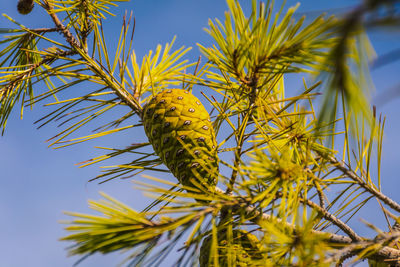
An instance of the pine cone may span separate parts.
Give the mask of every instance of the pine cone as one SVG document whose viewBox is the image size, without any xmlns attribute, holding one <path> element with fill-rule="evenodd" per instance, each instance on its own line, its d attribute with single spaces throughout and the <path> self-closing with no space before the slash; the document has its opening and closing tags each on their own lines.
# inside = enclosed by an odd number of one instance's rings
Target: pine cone
<svg viewBox="0 0 400 267">
<path fill-rule="evenodd" d="M 232 244 L 228 246 L 226 231 L 218 232 L 218 263 L 220 267 L 233 266 L 263 266 L 262 261 L 262 255 L 257 237 L 243 230 L 233 230 L 232 235 Z M 214 260 L 210 260 L 210 251 L 212 243 L 212 235 L 208 235 L 203 241 L 200 251 L 200 257 L 199 259 L 200 267 L 214 266 Z M 228 252 L 230 253 L 229 258 L 233 260 L 233 262 L 228 263 Z"/>
<path fill-rule="evenodd" d="M 197 98 L 186 90 L 176 89 L 169 89 L 163 91 L 152 98 L 145 106 L 143 112 L 143 122 L 146 134 L 155 151 L 169 169 L 179 181 L 182 184 L 186 186 L 195 187 L 194 181 L 202 186 L 203 190 L 216 186 L 216 179 L 218 172 L 218 158 L 216 148 L 216 143 L 214 131 L 207 111 Z"/>
<path fill-rule="evenodd" d="M 32 0 L 19 0 L 17 5 L 17 9 L 19 13 L 25 15 L 30 13 L 33 9 L 34 5 L 34 1 Z"/>
</svg>

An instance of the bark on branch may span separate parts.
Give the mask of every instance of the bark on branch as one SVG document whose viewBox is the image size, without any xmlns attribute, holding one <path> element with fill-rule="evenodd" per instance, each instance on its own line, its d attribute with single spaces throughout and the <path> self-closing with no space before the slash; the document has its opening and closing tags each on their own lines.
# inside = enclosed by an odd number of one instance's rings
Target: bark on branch
<svg viewBox="0 0 400 267">
<path fill-rule="evenodd" d="M 80 44 L 79 43 L 73 35 L 62 23 L 59 19 L 55 12 L 54 14 L 52 5 L 46 0 L 43 0 L 43 6 L 46 10 L 52 19 L 58 30 L 62 32 L 66 40 L 71 46 L 72 48 L 79 47 L 80 47 Z"/>
<path fill-rule="evenodd" d="M 331 243 L 346 245 L 348 246 L 337 252 L 341 255 L 355 255 L 360 252 L 368 246 L 376 243 L 375 240 L 368 239 L 360 236 L 354 232 L 351 228 L 324 209 L 312 201 L 303 199 L 302 202 L 315 209 L 321 213 L 326 220 L 330 221 L 351 237 L 315 230 L 311 231 L 315 234 L 326 236 L 326 240 Z M 250 218 L 249 220 L 256 224 L 260 224 L 260 221 L 269 221 L 283 225 L 293 231 L 293 234 L 296 234 L 296 226 L 272 215 L 261 212 L 254 207 L 249 205 L 241 200 L 237 200 L 244 203 L 237 204 L 232 207 L 232 211 L 237 212 L 245 210 L 245 217 Z M 400 250 L 383 245 L 367 258 L 380 261 L 396 262 L 400 260 Z M 225 194 L 224 190 L 216 187 L 215 191 L 221 194 Z M 390 237 L 393 238 L 398 238 L 399 232 L 393 232 Z"/>
<path fill-rule="evenodd" d="M 333 164 L 345 175 L 354 181 L 364 189 L 386 204 L 390 207 L 398 212 L 400 212 L 400 204 L 399 204 L 373 187 L 369 184 L 367 183 L 360 177 L 349 168 L 346 166 L 344 162 L 338 160 L 334 157 L 332 156 L 328 156 L 327 159 Z"/>
</svg>

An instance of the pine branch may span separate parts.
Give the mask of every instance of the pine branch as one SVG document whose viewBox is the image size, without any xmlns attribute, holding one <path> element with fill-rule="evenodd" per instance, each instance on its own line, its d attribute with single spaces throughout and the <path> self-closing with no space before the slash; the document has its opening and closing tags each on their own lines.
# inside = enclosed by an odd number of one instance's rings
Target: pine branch
<svg viewBox="0 0 400 267">
<path fill-rule="evenodd" d="M 56 28 L 33 28 L 35 29 L 30 29 L 27 31 L 41 34 L 43 33 L 54 32 L 60 31 L 60 29 Z"/>
<path fill-rule="evenodd" d="M 113 89 L 116 95 L 126 104 L 134 111 L 141 115 L 141 107 L 130 94 L 119 85 L 116 85 L 115 82 L 116 82 L 114 78 L 107 74 L 103 67 L 98 64 L 91 58 L 89 56 L 85 47 L 82 47 L 71 32 L 64 26 L 54 11 L 52 6 L 47 0 L 43 0 L 44 4 L 43 7 L 45 8 L 52 19 L 58 30 L 62 32 L 66 40 L 71 46 L 72 49 L 82 56 L 94 73 L 101 77 L 105 83 L 112 89 Z"/>
<path fill-rule="evenodd" d="M 95 61 L 81 49 L 77 48 L 77 52 L 83 57 L 87 64 L 90 69 L 103 80 L 105 84 L 111 88 L 119 98 L 141 117 L 142 115 L 142 109 L 140 105 L 136 99 L 126 90 L 121 86 L 111 74 L 108 74 L 106 70 L 100 65 Z"/>
<path fill-rule="evenodd" d="M 23 82 L 26 77 L 30 77 L 31 74 L 39 67 L 43 65 L 49 64 L 59 57 L 71 56 L 72 55 L 76 54 L 76 52 L 72 51 L 67 51 L 59 50 L 61 51 L 56 51 L 53 55 L 44 57 L 44 59 L 39 62 L 34 64 L 29 68 L 25 70 L 19 74 L 13 77 L 13 79 L 6 83 L 0 91 L 0 102 L 2 101 L 3 97 L 6 97 L 19 83 Z"/>
<path fill-rule="evenodd" d="M 66 39 L 66 41 L 70 44 L 72 48 L 81 47 L 81 46 L 74 36 L 73 35 L 62 23 L 59 19 L 55 12 L 54 13 L 52 5 L 47 1 L 47 0 L 43 0 L 44 5 L 43 6 L 46 10 L 52 19 L 58 30 L 60 30 L 63 34 Z"/>
<path fill-rule="evenodd" d="M 349 168 L 347 167 L 345 163 L 336 159 L 335 157 L 331 156 L 325 156 L 330 162 L 336 166 L 336 168 L 343 172 L 345 175 L 354 181 L 363 188 L 367 191 L 398 212 L 400 212 L 400 204 L 399 204 L 370 185 L 366 183 L 363 179 L 356 174 Z"/>
<path fill-rule="evenodd" d="M 260 223 L 259 220 L 267 221 L 271 221 L 273 220 L 291 229 L 295 232 L 295 230 L 296 226 L 272 215 L 266 213 L 262 213 L 256 210 L 257 209 L 251 206 L 249 206 L 245 208 L 247 218 L 248 217 L 252 217 L 251 221 L 255 223 Z M 329 242 L 340 244 L 349 244 L 353 242 L 352 239 L 346 236 L 315 230 L 312 232 L 318 235 L 323 235 L 327 236 L 327 240 L 329 240 Z M 234 206 L 234 210 L 238 210 L 243 208 L 242 204 L 237 206 Z"/>
<path fill-rule="evenodd" d="M 236 198 L 237 201 L 242 202 L 233 206 L 232 205 L 232 210 L 237 212 L 243 209 L 243 207 L 247 207 L 245 209 L 246 214 L 245 215 L 246 218 L 251 218 L 251 221 L 257 224 L 259 223 L 259 220 L 263 220 L 268 221 L 275 220 L 279 223 L 281 223 L 287 227 L 296 230 L 294 225 L 284 221 L 283 220 L 272 215 L 266 213 L 262 213 L 252 206 L 247 203 L 243 202 L 243 200 L 239 198 Z M 334 243 L 343 244 L 348 244 L 353 242 L 353 240 L 346 236 L 314 230 L 313 233 L 318 234 L 327 235 L 329 240 Z M 224 190 L 216 186 L 215 192 L 221 194 L 225 194 Z M 360 240 L 364 239 L 355 234 L 353 230 L 350 229 L 349 231 L 353 236 Z M 326 210 L 324 214 L 329 214 Z M 333 223 L 337 223 L 335 219 Z"/>
<path fill-rule="evenodd" d="M 315 230 L 311 231 L 317 235 L 326 236 L 326 240 L 332 243 L 337 244 L 342 244 L 347 246 L 338 252 L 341 256 L 350 253 L 353 255 L 355 255 L 362 251 L 368 245 L 372 245 L 376 244 L 374 241 L 367 239 L 361 237 L 354 233 L 353 232 L 354 237 L 350 238 L 345 236 L 326 232 Z M 267 221 L 271 221 L 276 222 L 288 228 L 293 230 L 293 234 L 296 235 L 296 226 L 266 213 L 262 213 L 257 210 L 254 207 L 248 206 L 245 209 L 246 213 L 245 215 L 252 218 L 251 221 L 258 224 L 260 223 L 260 220 Z M 383 260 L 396 261 L 400 260 L 400 250 L 386 246 L 383 246 L 368 256 L 369 259 L 373 259 L 383 261 Z M 243 209 L 243 205 L 234 206 L 234 210 L 238 211 Z M 398 238 L 400 235 L 396 232 L 390 238 Z M 332 220 L 333 223 L 336 224 L 338 220 Z M 357 240 L 354 240 L 355 237 Z"/>
<path fill-rule="evenodd" d="M 360 236 L 354 232 L 351 228 L 326 210 L 309 200 L 302 200 L 302 201 L 322 214 L 325 219 L 330 221 L 344 231 L 350 237 L 316 230 L 311 231 L 315 234 L 326 236 L 326 240 L 332 243 L 345 245 L 346 244 L 351 246 L 347 246 L 341 250 L 339 254 L 342 256 L 350 253 L 356 255 L 369 245 L 377 244 L 374 241 Z M 239 198 L 235 198 L 239 203 L 232 206 L 232 212 L 241 212 L 245 206 L 245 217 L 251 219 L 249 220 L 259 225 L 261 221 L 273 221 L 274 223 L 278 223 L 292 230 L 294 235 L 296 232 L 296 226 L 272 215 L 258 211 L 255 207 L 251 206 L 246 202 Z M 383 246 L 367 257 L 376 260 L 387 260 L 391 261 L 400 259 L 400 250 L 386 246 Z M 394 232 L 393 234 L 386 236 L 386 239 L 395 239 L 400 236 L 398 232 Z M 224 190 L 216 187 L 215 191 L 220 194 L 224 194 Z"/>
<path fill-rule="evenodd" d="M 310 207 L 318 211 L 323 217 L 324 218 L 340 228 L 343 231 L 353 240 L 351 241 L 362 241 L 363 239 L 353 230 L 346 224 L 325 209 L 308 199 L 305 199 L 301 198 L 300 201 L 304 203 Z"/>
<path fill-rule="evenodd" d="M 393 234 L 387 235 L 379 240 L 367 240 L 359 242 L 353 243 L 339 250 L 335 253 L 333 257 L 337 263 L 337 267 L 346 260 L 355 256 L 362 254 L 368 254 L 367 259 L 389 264 L 391 264 L 387 266 L 398 266 L 400 263 L 400 250 L 390 247 L 385 245 L 392 243 L 400 238 L 400 233 L 397 232 Z"/>
</svg>

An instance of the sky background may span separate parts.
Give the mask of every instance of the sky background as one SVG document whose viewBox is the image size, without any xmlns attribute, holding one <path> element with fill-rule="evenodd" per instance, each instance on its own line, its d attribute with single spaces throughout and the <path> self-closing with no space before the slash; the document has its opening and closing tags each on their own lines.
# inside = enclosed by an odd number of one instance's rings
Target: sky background
<svg viewBox="0 0 400 267">
<path fill-rule="evenodd" d="M 14 112 L 9 120 L 5 134 L 0 139 L 0 267 L 12 267 L 29 266 L 36 267 L 71 266 L 80 258 L 76 257 L 67 257 L 66 249 L 69 244 L 57 240 L 66 234 L 60 221 L 69 219 L 62 211 L 92 212 L 87 208 L 87 199 L 101 199 L 97 191 L 103 191 L 138 210 L 144 208 L 150 201 L 138 191 L 133 189 L 133 184 L 126 180 L 116 180 L 101 185 L 86 182 L 100 173 L 98 166 L 79 169 L 75 164 L 102 153 L 93 147 L 97 145 L 123 147 L 139 140 L 144 140 L 144 133 L 140 128 L 114 136 L 63 149 L 55 150 L 47 147 L 46 140 L 56 134 L 57 130 L 54 123 L 37 131 L 33 122 L 45 115 L 50 110 L 39 103 L 32 112 L 25 110 L 24 119 L 20 121 L 18 112 Z M 117 41 L 124 12 L 132 10 L 136 20 L 134 48 L 139 59 L 150 49 L 154 50 L 157 44 L 164 44 L 171 41 L 174 35 L 178 36 L 174 48 L 182 46 L 194 47 L 186 58 L 194 62 L 200 54 L 196 44 L 210 45 L 211 39 L 204 31 L 209 18 L 218 18 L 222 20 L 227 7 L 224 0 L 137 0 L 126 3 L 121 3 L 119 8 L 115 8 L 111 11 L 117 15 L 104 21 L 105 31 L 110 44 Z M 387 118 L 383 155 L 383 192 L 392 197 L 395 201 L 400 201 L 398 169 L 400 145 L 399 139 L 400 119 L 398 108 L 400 104 L 400 98 L 393 96 L 393 90 L 399 87 L 400 62 L 394 62 L 372 72 L 378 95 L 390 96 L 388 103 L 377 102 L 378 112 L 382 112 Z M 50 26 L 48 18 L 38 5 L 29 16 L 21 16 L 16 10 L 16 1 L 0 0 L 1 11 L 25 25 L 36 27 Z M 360 1 L 323 1 L 302 1 L 298 13 L 306 12 L 311 18 L 323 10 L 338 12 L 337 8 L 346 11 Z M 378 56 L 400 47 L 399 30 L 391 32 L 370 32 L 370 36 Z M 362 209 L 355 220 L 355 229 L 362 235 L 372 234 L 366 227 L 360 226 L 359 219 L 362 218 L 384 228 L 385 224 L 381 213 L 374 202 Z M 98 266 L 114 266 L 122 260 L 126 254 L 115 253 L 107 256 L 97 255 L 90 257 L 79 265 L 83 267 Z M 300 90 L 301 75 L 297 80 L 291 80 L 286 83 L 287 88 Z M 0 27 L 14 27 L 6 18 L 0 17 Z M 244 8 L 248 10 L 250 1 L 241 1 Z M 298 1 L 288 1 L 288 7 Z M 174 180 L 166 174 L 166 179 Z"/>
</svg>

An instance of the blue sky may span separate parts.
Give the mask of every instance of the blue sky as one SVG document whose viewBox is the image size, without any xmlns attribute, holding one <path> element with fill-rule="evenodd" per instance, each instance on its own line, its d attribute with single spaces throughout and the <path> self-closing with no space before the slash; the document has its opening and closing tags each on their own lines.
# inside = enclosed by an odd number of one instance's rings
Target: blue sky
<svg viewBox="0 0 400 267">
<path fill-rule="evenodd" d="M 56 240 L 65 235 L 64 227 L 57 221 L 69 219 L 61 212 L 65 211 L 90 212 L 87 206 L 87 199 L 99 199 L 98 191 L 103 191 L 139 210 L 150 201 L 133 188 L 133 184 L 126 180 L 109 182 L 101 185 L 86 182 L 100 172 L 98 166 L 79 169 L 75 164 L 101 153 L 92 147 L 97 143 L 89 142 L 84 144 L 59 150 L 48 149 L 45 141 L 57 132 L 53 124 L 37 131 L 33 122 L 49 111 L 44 107 L 37 105 L 32 112 L 26 110 L 23 121 L 15 111 L 9 121 L 5 135 L 0 138 L 0 266 L 8 267 L 31 266 L 35 267 L 70 266 L 79 258 L 67 257 L 65 249 L 69 244 Z M 164 44 L 177 35 L 175 49 L 183 45 L 194 47 L 187 58 L 193 61 L 197 59 L 199 52 L 195 43 L 210 44 L 211 40 L 203 30 L 207 25 L 208 18 L 222 18 L 227 8 L 225 0 L 174 0 L 170 1 L 154 0 L 138 0 L 125 3 L 121 3 L 119 9 L 113 8 L 116 17 L 105 20 L 105 30 L 110 43 L 118 38 L 123 12 L 132 10 L 136 20 L 134 48 L 139 58 L 158 44 Z M 385 105 L 378 105 L 378 112 L 383 112 L 387 117 L 387 124 L 384 142 L 383 181 L 383 191 L 395 200 L 400 201 L 397 165 L 399 161 L 400 144 L 398 137 L 400 117 L 398 109 L 400 98 L 394 98 Z M 372 72 L 378 95 L 388 91 L 399 86 L 399 71 L 400 63 L 396 62 Z M 0 0 L 1 11 L 26 25 L 32 23 L 36 27 L 49 26 L 49 20 L 41 9 L 37 6 L 29 16 L 19 15 L 16 11 L 16 1 Z M 400 46 L 399 32 L 381 33 L 371 32 L 371 38 L 376 50 L 379 55 Z M 352 6 L 360 1 L 326 1 L 301 1 L 299 12 L 306 12 Z M 122 147 L 144 138 L 143 133 L 138 129 L 111 138 L 101 139 L 101 145 Z M 95 255 L 85 260 L 80 266 L 114 266 L 125 257 L 117 253 L 105 256 Z M 368 208 L 362 210 L 358 216 L 383 227 L 382 213 L 375 213 L 376 204 L 372 203 Z M 0 20 L 0 27 L 8 27 L 12 26 L 3 16 Z M 369 234 L 367 227 L 355 228 L 362 234 Z M 245 9 L 249 7 L 249 1 L 241 1 Z M 288 6 L 293 5 L 297 1 L 288 1 Z"/>
</svg>

